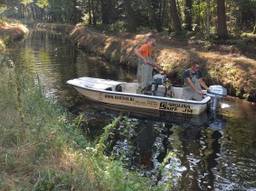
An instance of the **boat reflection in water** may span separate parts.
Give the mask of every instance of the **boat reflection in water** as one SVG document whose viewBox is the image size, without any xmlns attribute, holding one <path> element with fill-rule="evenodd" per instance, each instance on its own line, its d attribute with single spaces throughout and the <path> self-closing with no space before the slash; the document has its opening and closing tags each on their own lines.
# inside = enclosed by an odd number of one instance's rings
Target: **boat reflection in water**
<svg viewBox="0 0 256 191">
<path fill-rule="evenodd" d="M 100 107 L 102 107 L 109 110 L 117 112 L 122 112 L 122 113 L 131 117 L 137 118 L 141 120 L 147 120 L 159 122 L 163 122 L 170 123 L 178 125 L 180 125 L 183 127 L 208 127 L 213 129 L 220 130 L 223 128 L 225 123 L 221 116 L 216 113 L 218 112 L 205 112 L 200 115 L 194 115 L 178 113 L 174 113 L 162 111 L 155 111 L 143 109 L 134 108 L 121 106 L 117 106 L 109 104 L 100 104 Z"/>
</svg>

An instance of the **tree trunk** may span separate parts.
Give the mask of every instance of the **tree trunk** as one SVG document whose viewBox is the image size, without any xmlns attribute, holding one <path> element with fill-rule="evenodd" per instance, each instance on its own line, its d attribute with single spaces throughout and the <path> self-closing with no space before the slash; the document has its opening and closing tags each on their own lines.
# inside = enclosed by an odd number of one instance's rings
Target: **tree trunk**
<svg viewBox="0 0 256 191">
<path fill-rule="evenodd" d="M 167 0 L 163 0 L 162 11 L 161 12 L 161 16 L 162 26 L 167 23 L 168 23 L 168 1 Z"/>
<path fill-rule="evenodd" d="M 256 9 L 254 9 L 254 24 L 255 22 L 253 29 L 253 34 L 256 34 Z"/>
<path fill-rule="evenodd" d="M 208 0 L 206 1 L 207 5 L 207 8 L 206 15 L 207 13 L 206 18 L 206 36 L 209 37 L 210 35 L 210 21 L 211 15 L 210 4 L 210 0 Z"/>
<path fill-rule="evenodd" d="M 174 31 L 176 32 L 180 32 L 181 30 L 181 24 L 179 16 L 177 11 L 176 0 L 170 0 L 170 13 L 173 26 Z"/>
<path fill-rule="evenodd" d="M 105 24 L 109 24 L 113 23 L 114 19 L 113 20 L 114 14 L 114 8 L 113 1 L 111 0 L 101 0 L 101 7 L 102 19 L 102 23 Z"/>
<path fill-rule="evenodd" d="M 72 14 L 71 23 L 75 24 L 82 21 L 82 11 L 76 7 L 78 7 L 78 4 L 76 0 L 73 0 L 73 7 Z"/>
<path fill-rule="evenodd" d="M 200 19 L 201 21 L 200 16 L 201 18 L 200 13 L 200 2 L 201 4 L 200 0 L 197 0 L 196 2 L 196 6 L 197 6 L 199 10 L 197 10 L 195 17 L 195 23 L 196 25 L 195 26 L 197 32 L 201 26 L 200 24 L 200 22 L 201 24 Z"/>
<path fill-rule="evenodd" d="M 228 35 L 227 28 L 226 19 L 225 4 L 225 0 L 217 0 L 217 31 L 218 37 L 222 39 L 226 39 Z"/>
<path fill-rule="evenodd" d="M 131 6 L 131 0 L 125 0 L 124 4 L 125 6 L 126 17 L 127 23 L 127 28 L 128 32 L 136 32 L 137 28 L 137 25 L 136 20 L 134 14 L 134 12 Z"/>
<path fill-rule="evenodd" d="M 185 18 L 185 29 L 189 31 L 192 31 L 192 0 L 185 0 L 185 8 L 184 12 Z"/>
<path fill-rule="evenodd" d="M 88 12 L 89 16 L 88 21 L 89 19 L 88 24 L 91 25 L 92 23 L 92 5 L 91 0 L 88 0 Z"/>
<path fill-rule="evenodd" d="M 152 26 L 157 29 L 158 32 L 162 31 L 162 6 L 163 0 L 155 1 L 156 0 L 151 0 L 149 6 L 148 4 L 150 12 L 148 13 L 152 16 L 151 17 Z"/>
<path fill-rule="evenodd" d="M 91 3 L 92 7 L 92 14 L 93 18 L 92 16 L 92 22 L 95 27 L 97 23 L 97 14 L 96 16 L 97 10 L 97 3 L 96 5 L 97 1 L 95 4 L 94 0 L 91 1 L 92 5 Z"/>
</svg>

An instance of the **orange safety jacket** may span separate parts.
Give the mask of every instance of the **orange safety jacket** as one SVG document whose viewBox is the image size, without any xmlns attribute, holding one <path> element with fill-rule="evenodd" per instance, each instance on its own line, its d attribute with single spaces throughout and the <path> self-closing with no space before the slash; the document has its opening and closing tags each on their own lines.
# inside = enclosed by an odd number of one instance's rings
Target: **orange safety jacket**
<svg viewBox="0 0 256 191">
<path fill-rule="evenodd" d="M 150 57 L 152 54 L 152 46 L 148 43 L 146 43 L 142 45 L 138 50 L 139 53 L 145 58 Z"/>
</svg>

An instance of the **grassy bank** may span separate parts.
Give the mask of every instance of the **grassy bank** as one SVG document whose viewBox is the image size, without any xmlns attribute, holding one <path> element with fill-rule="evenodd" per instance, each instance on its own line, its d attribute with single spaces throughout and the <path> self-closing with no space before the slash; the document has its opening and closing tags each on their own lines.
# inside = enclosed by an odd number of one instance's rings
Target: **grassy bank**
<svg viewBox="0 0 256 191">
<path fill-rule="evenodd" d="M 148 179 L 139 176 L 123 168 L 121 163 L 103 155 L 104 143 L 109 129 L 113 128 L 120 122 L 117 119 L 107 127 L 98 144 L 91 144 L 83 135 L 79 126 L 80 122 L 80 116 L 75 119 L 70 119 L 69 114 L 62 108 L 52 101 L 43 97 L 39 80 L 30 78 L 11 65 L 1 63 L 0 68 L 0 120 L 0 190 L 85 190 L 160 190 L 160 188 L 155 188 L 151 187 Z"/>
<path fill-rule="evenodd" d="M 2 20 L 0 18 L 0 52 L 5 50 L 5 48 L 8 43 L 13 43 L 18 40 L 22 39 L 29 32 L 27 28 L 22 24 L 20 23 Z"/>
</svg>

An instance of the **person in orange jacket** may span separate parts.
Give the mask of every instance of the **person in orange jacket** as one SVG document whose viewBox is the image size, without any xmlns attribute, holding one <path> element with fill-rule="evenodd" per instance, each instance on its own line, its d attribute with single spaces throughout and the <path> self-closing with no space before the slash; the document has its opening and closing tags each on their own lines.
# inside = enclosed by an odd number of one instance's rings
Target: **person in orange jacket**
<svg viewBox="0 0 256 191">
<path fill-rule="evenodd" d="M 146 39 L 146 42 L 137 48 L 135 49 L 135 53 L 139 59 L 137 70 L 138 89 L 138 93 L 142 93 L 152 84 L 153 76 L 152 77 L 153 68 L 160 69 L 155 63 L 152 55 L 154 47 L 155 47 L 156 41 L 152 36 L 151 36 Z"/>
</svg>

